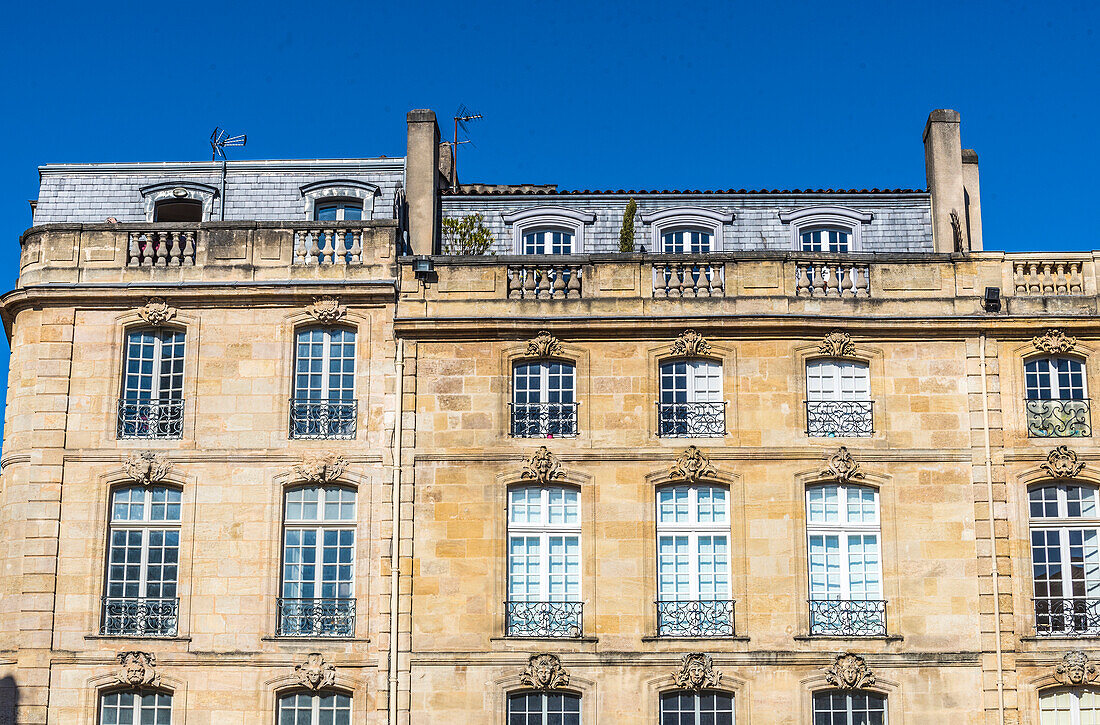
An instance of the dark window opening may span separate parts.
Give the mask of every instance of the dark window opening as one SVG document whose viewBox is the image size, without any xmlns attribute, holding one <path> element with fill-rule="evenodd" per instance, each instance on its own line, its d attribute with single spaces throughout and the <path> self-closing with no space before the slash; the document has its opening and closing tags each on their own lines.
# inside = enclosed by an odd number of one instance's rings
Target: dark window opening
<svg viewBox="0 0 1100 725">
<path fill-rule="evenodd" d="M 178 200 L 174 199 L 157 202 L 154 211 L 154 222 L 202 222 L 202 202 L 198 200 Z"/>
</svg>

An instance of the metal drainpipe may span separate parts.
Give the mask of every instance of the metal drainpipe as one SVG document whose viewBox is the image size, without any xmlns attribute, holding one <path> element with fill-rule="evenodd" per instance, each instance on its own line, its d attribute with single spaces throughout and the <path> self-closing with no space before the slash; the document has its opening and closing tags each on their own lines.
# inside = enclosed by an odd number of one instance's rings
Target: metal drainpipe
<svg viewBox="0 0 1100 725">
<path fill-rule="evenodd" d="M 995 643 L 999 723 L 1005 725 L 1004 676 L 1000 618 L 998 556 L 998 551 L 995 530 L 994 501 L 994 491 L 992 479 L 992 469 L 987 378 L 986 345 L 986 335 L 982 331 L 980 338 L 981 375 L 986 485 L 989 510 L 991 555 L 992 559 L 992 584 L 994 603 L 995 629 Z"/>
<path fill-rule="evenodd" d="M 397 725 L 398 717 L 399 655 L 399 592 L 401 497 L 403 407 L 403 340 L 396 339 L 395 367 L 397 396 L 396 417 L 394 424 L 393 445 L 392 497 L 391 574 L 389 652 L 389 725 Z"/>
</svg>

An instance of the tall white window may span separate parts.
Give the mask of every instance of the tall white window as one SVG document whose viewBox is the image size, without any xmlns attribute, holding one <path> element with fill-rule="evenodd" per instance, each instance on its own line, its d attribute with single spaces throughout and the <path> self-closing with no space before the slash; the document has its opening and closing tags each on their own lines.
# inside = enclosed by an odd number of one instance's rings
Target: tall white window
<svg viewBox="0 0 1100 725">
<path fill-rule="evenodd" d="M 176 636 L 178 621 L 178 578 L 181 512 L 181 495 L 178 489 L 159 486 L 129 486 L 113 490 L 109 531 L 108 561 L 101 633 L 106 635 L 127 636 Z"/>
<path fill-rule="evenodd" d="M 700 693 L 688 692 L 674 692 L 661 695 L 661 725 L 733 725 L 734 721 L 733 697 L 727 693 L 705 691 Z"/>
<path fill-rule="evenodd" d="M 802 252 L 827 252 L 842 253 L 850 251 L 850 231 L 842 228 L 816 228 L 810 230 L 802 231 L 800 235 Z"/>
<path fill-rule="evenodd" d="M 278 725 L 351 725 L 351 697 L 338 693 L 293 693 L 279 697 L 278 705 Z"/>
<path fill-rule="evenodd" d="M 342 328 L 310 328 L 298 332 L 296 339 L 296 351 L 294 397 L 291 408 L 291 435 L 295 438 L 354 438 L 356 429 L 357 403 L 355 397 L 355 331 Z"/>
<path fill-rule="evenodd" d="M 693 230 L 676 230 L 662 234 L 662 252 L 668 254 L 703 253 L 712 251 L 711 240 L 711 234 L 705 231 Z"/>
<path fill-rule="evenodd" d="M 677 485 L 660 488 L 657 492 L 658 605 L 658 631 L 661 636 L 720 636 L 733 634 L 733 608 L 730 573 L 728 494 L 726 488 L 704 485 Z"/>
<path fill-rule="evenodd" d="M 885 605 L 882 595 L 880 548 L 880 522 L 878 494 L 874 489 L 862 486 L 828 484 L 809 487 L 807 492 L 810 612 L 810 632 L 815 635 L 862 636 L 882 636 L 886 632 Z"/>
<path fill-rule="evenodd" d="M 575 369 L 572 364 L 555 361 L 541 361 L 516 365 L 513 372 L 512 436 L 517 437 L 535 437 L 576 436 L 577 430 L 575 387 Z"/>
<path fill-rule="evenodd" d="M 1037 633 L 1041 635 L 1068 635 L 1095 636 L 1100 634 L 1100 507 L 1095 487 L 1072 484 L 1050 484 L 1032 488 L 1029 493 L 1029 514 Z"/>
<path fill-rule="evenodd" d="M 100 699 L 100 710 L 99 725 L 171 725 L 172 696 L 168 693 L 153 691 L 140 693 L 128 691 L 103 694 Z"/>
<path fill-rule="evenodd" d="M 541 229 L 524 233 L 522 253 L 538 255 L 549 254 L 573 254 L 573 234 L 569 231 L 549 229 Z"/>
<path fill-rule="evenodd" d="M 580 725 L 580 697 L 566 693 L 526 692 L 509 696 L 508 702 L 508 725 Z"/>
<path fill-rule="evenodd" d="M 887 721 L 886 698 L 876 693 L 858 691 L 852 692 L 831 691 L 815 694 L 813 698 L 814 725 L 886 725 Z"/>
<path fill-rule="evenodd" d="M 1025 363 L 1026 408 L 1029 437 L 1079 437 L 1091 435 L 1090 403 L 1087 393 L 1084 362 L 1078 358 L 1053 356 L 1032 359 Z"/>
<path fill-rule="evenodd" d="M 184 332 L 173 330 L 137 330 L 127 334 L 123 388 L 118 410 L 117 434 L 119 438 L 178 438 L 182 437 L 183 404 Z"/>
<path fill-rule="evenodd" d="M 580 551 L 580 516 L 579 493 L 575 489 L 560 487 L 519 486 L 509 489 L 508 522 L 508 580 L 507 629 L 510 636 L 565 637 L 579 637 L 582 632 L 582 604 L 580 599 L 581 556 Z"/>
<path fill-rule="evenodd" d="M 279 601 L 279 634 L 285 636 L 324 637 L 352 637 L 355 630 L 354 565 L 356 511 L 356 492 L 348 488 L 332 486 L 308 486 L 290 489 L 285 495 L 282 596 Z"/>
<path fill-rule="evenodd" d="M 869 368 L 866 362 L 831 359 L 816 359 L 806 363 L 807 397 L 807 430 L 810 437 L 867 437 L 873 434 L 872 402 L 870 395 Z"/>
<path fill-rule="evenodd" d="M 663 437 L 696 437 L 723 436 L 725 432 L 725 407 L 722 397 L 722 366 L 717 362 L 702 360 L 680 360 L 662 364 L 660 368 L 660 400 L 658 404 L 658 434 Z"/>
</svg>

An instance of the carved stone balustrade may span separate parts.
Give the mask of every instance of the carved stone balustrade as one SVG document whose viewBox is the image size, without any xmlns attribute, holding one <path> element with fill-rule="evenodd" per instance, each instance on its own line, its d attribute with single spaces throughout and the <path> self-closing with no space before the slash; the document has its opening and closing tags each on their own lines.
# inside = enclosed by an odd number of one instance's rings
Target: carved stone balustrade
<svg viewBox="0 0 1100 725">
<path fill-rule="evenodd" d="M 1013 260 L 1012 267 L 1014 294 L 1018 296 L 1057 296 L 1085 294 L 1083 268 L 1087 260 L 1080 259 L 1055 259 L 1043 260 L 1033 259 Z"/>
<path fill-rule="evenodd" d="M 655 298 L 706 297 L 720 297 L 724 295 L 725 280 L 724 273 L 724 264 L 719 264 L 704 262 L 691 262 L 670 261 L 653 264 L 653 294 Z"/>
<path fill-rule="evenodd" d="M 295 230 L 294 264 L 317 265 L 339 265 L 352 264 L 357 265 L 362 263 L 362 229 L 349 229 L 342 225 L 324 224 L 319 226 Z"/>
<path fill-rule="evenodd" d="M 195 265 L 195 230 L 164 230 L 130 231 L 127 258 L 127 265 L 131 267 L 142 266 L 174 267 Z"/>
<path fill-rule="evenodd" d="M 578 298 L 582 296 L 582 270 L 580 264 L 570 263 L 540 263 L 520 266 L 509 266 L 507 273 L 508 284 L 507 295 L 509 299 L 544 300 L 557 300 L 569 298 Z"/>
<path fill-rule="evenodd" d="M 839 261 L 825 262 L 797 262 L 795 270 L 796 280 L 796 292 L 797 296 L 822 297 L 870 297 L 870 265 Z"/>
</svg>

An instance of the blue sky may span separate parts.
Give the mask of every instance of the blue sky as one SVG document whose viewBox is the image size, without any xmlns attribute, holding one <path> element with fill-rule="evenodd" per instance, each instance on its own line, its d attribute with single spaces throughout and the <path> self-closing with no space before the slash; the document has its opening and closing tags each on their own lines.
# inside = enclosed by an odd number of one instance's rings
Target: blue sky
<svg viewBox="0 0 1100 725">
<path fill-rule="evenodd" d="M 0 31 L 0 84 L 8 111 L 0 116 L 0 285 L 9 290 L 17 276 L 18 236 L 30 223 L 28 200 L 37 196 L 37 165 L 50 162 L 201 160 L 209 153 L 207 138 L 215 124 L 250 137 L 234 158 L 403 156 L 406 110 L 429 106 L 445 119 L 462 103 L 486 116 L 472 128 L 476 147 L 463 147 L 459 172 L 464 181 L 557 183 L 564 188 L 755 188 L 924 187 L 922 131 L 929 110 L 943 106 L 961 111 L 963 144 L 979 151 L 985 244 L 988 249 L 1094 249 L 1093 227 L 1079 222 L 1095 215 L 1100 105 L 1099 11 L 1097 2 L 756 3 L 639 2 L 261 3 L 92 3 L 67 1 L 11 3 Z"/>
</svg>

